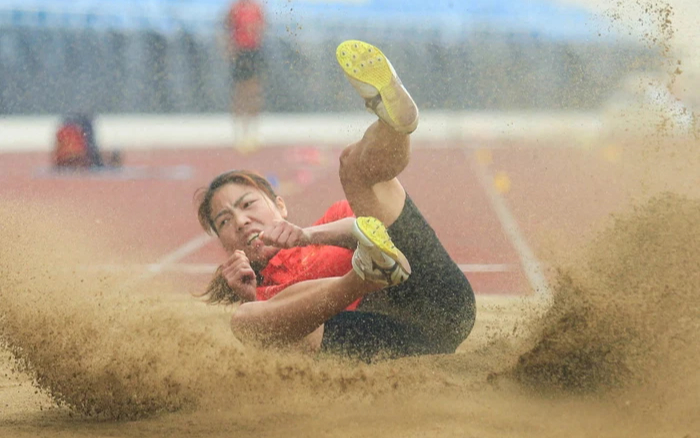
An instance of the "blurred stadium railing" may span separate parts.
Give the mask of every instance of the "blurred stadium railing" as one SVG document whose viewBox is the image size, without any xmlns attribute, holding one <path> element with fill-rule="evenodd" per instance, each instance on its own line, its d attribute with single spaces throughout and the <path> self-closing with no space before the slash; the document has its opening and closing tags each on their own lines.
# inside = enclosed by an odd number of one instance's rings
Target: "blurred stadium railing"
<svg viewBox="0 0 700 438">
<path fill-rule="evenodd" d="M 351 109 L 355 99 L 335 65 L 334 52 L 338 41 L 356 37 L 377 43 L 391 56 L 422 108 L 453 110 L 524 110 L 589 109 L 598 107 L 625 75 L 650 63 L 653 55 L 638 45 L 611 35 L 601 36 L 596 18 L 581 10 L 540 1 L 513 0 L 435 1 L 413 0 L 267 0 L 265 4 L 270 27 L 264 46 L 267 63 L 266 112 L 319 112 Z M 217 39 L 227 0 L 124 0 L 114 1 L 0 0 L 0 114 L 56 114 L 71 112 L 116 113 L 192 113 L 228 111 L 230 71 Z"/>
</svg>

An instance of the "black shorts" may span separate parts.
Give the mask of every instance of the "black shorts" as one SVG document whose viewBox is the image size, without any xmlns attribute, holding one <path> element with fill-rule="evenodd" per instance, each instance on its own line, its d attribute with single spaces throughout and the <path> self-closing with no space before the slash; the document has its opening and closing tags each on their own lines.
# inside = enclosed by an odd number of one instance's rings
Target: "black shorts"
<svg viewBox="0 0 700 438">
<path fill-rule="evenodd" d="M 232 79 L 236 82 L 244 81 L 260 75 L 264 66 L 264 59 L 260 50 L 249 50 L 251 51 L 241 50 L 237 55 L 231 66 Z"/>
<path fill-rule="evenodd" d="M 407 195 L 404 207 L 399 217 L 388 229 L 393 242 L 406 256 L 411 266 L 412 274 L 406 282 L 365 296 L 355 312 L 342 312 L 326 322 L 321 351 L 370 362 L 380 358 L 393 358 L 426 354 L 451 354 L 466 338 L 473 328 L 476 312 L 474 293 L 465 275 L 450 257 L 409 196 Z"/>
</svg>

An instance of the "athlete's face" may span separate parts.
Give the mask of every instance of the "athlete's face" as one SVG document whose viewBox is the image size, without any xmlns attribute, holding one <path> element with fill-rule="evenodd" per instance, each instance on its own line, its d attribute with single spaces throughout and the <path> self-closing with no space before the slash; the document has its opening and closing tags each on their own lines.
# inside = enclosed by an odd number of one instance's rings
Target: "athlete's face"
<svg viewBox="0 0 700 438">
<path fill-rule="evenodd" d="M 272 200 L 257 188 L 243 184 L 229 183 L 219 188 L 212 198 L 212 220 L 219 238 L 225 250 L 230 254 L 237 250 L 243 250 L 251 262 L 264 265 L 280 249 L 273 247 L 265 246 L 260 239 L 251 239 L 274 221 L 286 219 L 287 215 L 287 209 L 281 197 Z"/>
</svg>

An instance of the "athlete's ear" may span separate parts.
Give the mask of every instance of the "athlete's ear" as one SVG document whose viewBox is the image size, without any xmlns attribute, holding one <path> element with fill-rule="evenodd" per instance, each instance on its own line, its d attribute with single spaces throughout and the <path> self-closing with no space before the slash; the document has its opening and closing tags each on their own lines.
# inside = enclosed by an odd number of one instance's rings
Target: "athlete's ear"
<svg viewBox="0 0 700 438">
<path fill-rule="evenodd" d="M 288 217 L 288 213 L 285 202 L 284 201 L 282 197 L 278 196 L 277 196 L 275 200 L 275 203 L 283 219 L 285 219 Z"/>
</svg>

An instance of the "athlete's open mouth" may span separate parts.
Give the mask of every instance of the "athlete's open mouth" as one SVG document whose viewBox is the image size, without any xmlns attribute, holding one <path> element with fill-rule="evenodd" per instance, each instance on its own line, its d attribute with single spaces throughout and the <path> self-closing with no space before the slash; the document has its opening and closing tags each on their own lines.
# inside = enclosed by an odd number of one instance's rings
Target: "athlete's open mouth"
<svg viewBox="0 0 700 438">
<path fill-rule="evenodd" d="M 247 245 L 250 245 L 253 241 L 259 237 L 259 233 L 254 233 L 248 238 L 247 243 Z"/>
</svg>

